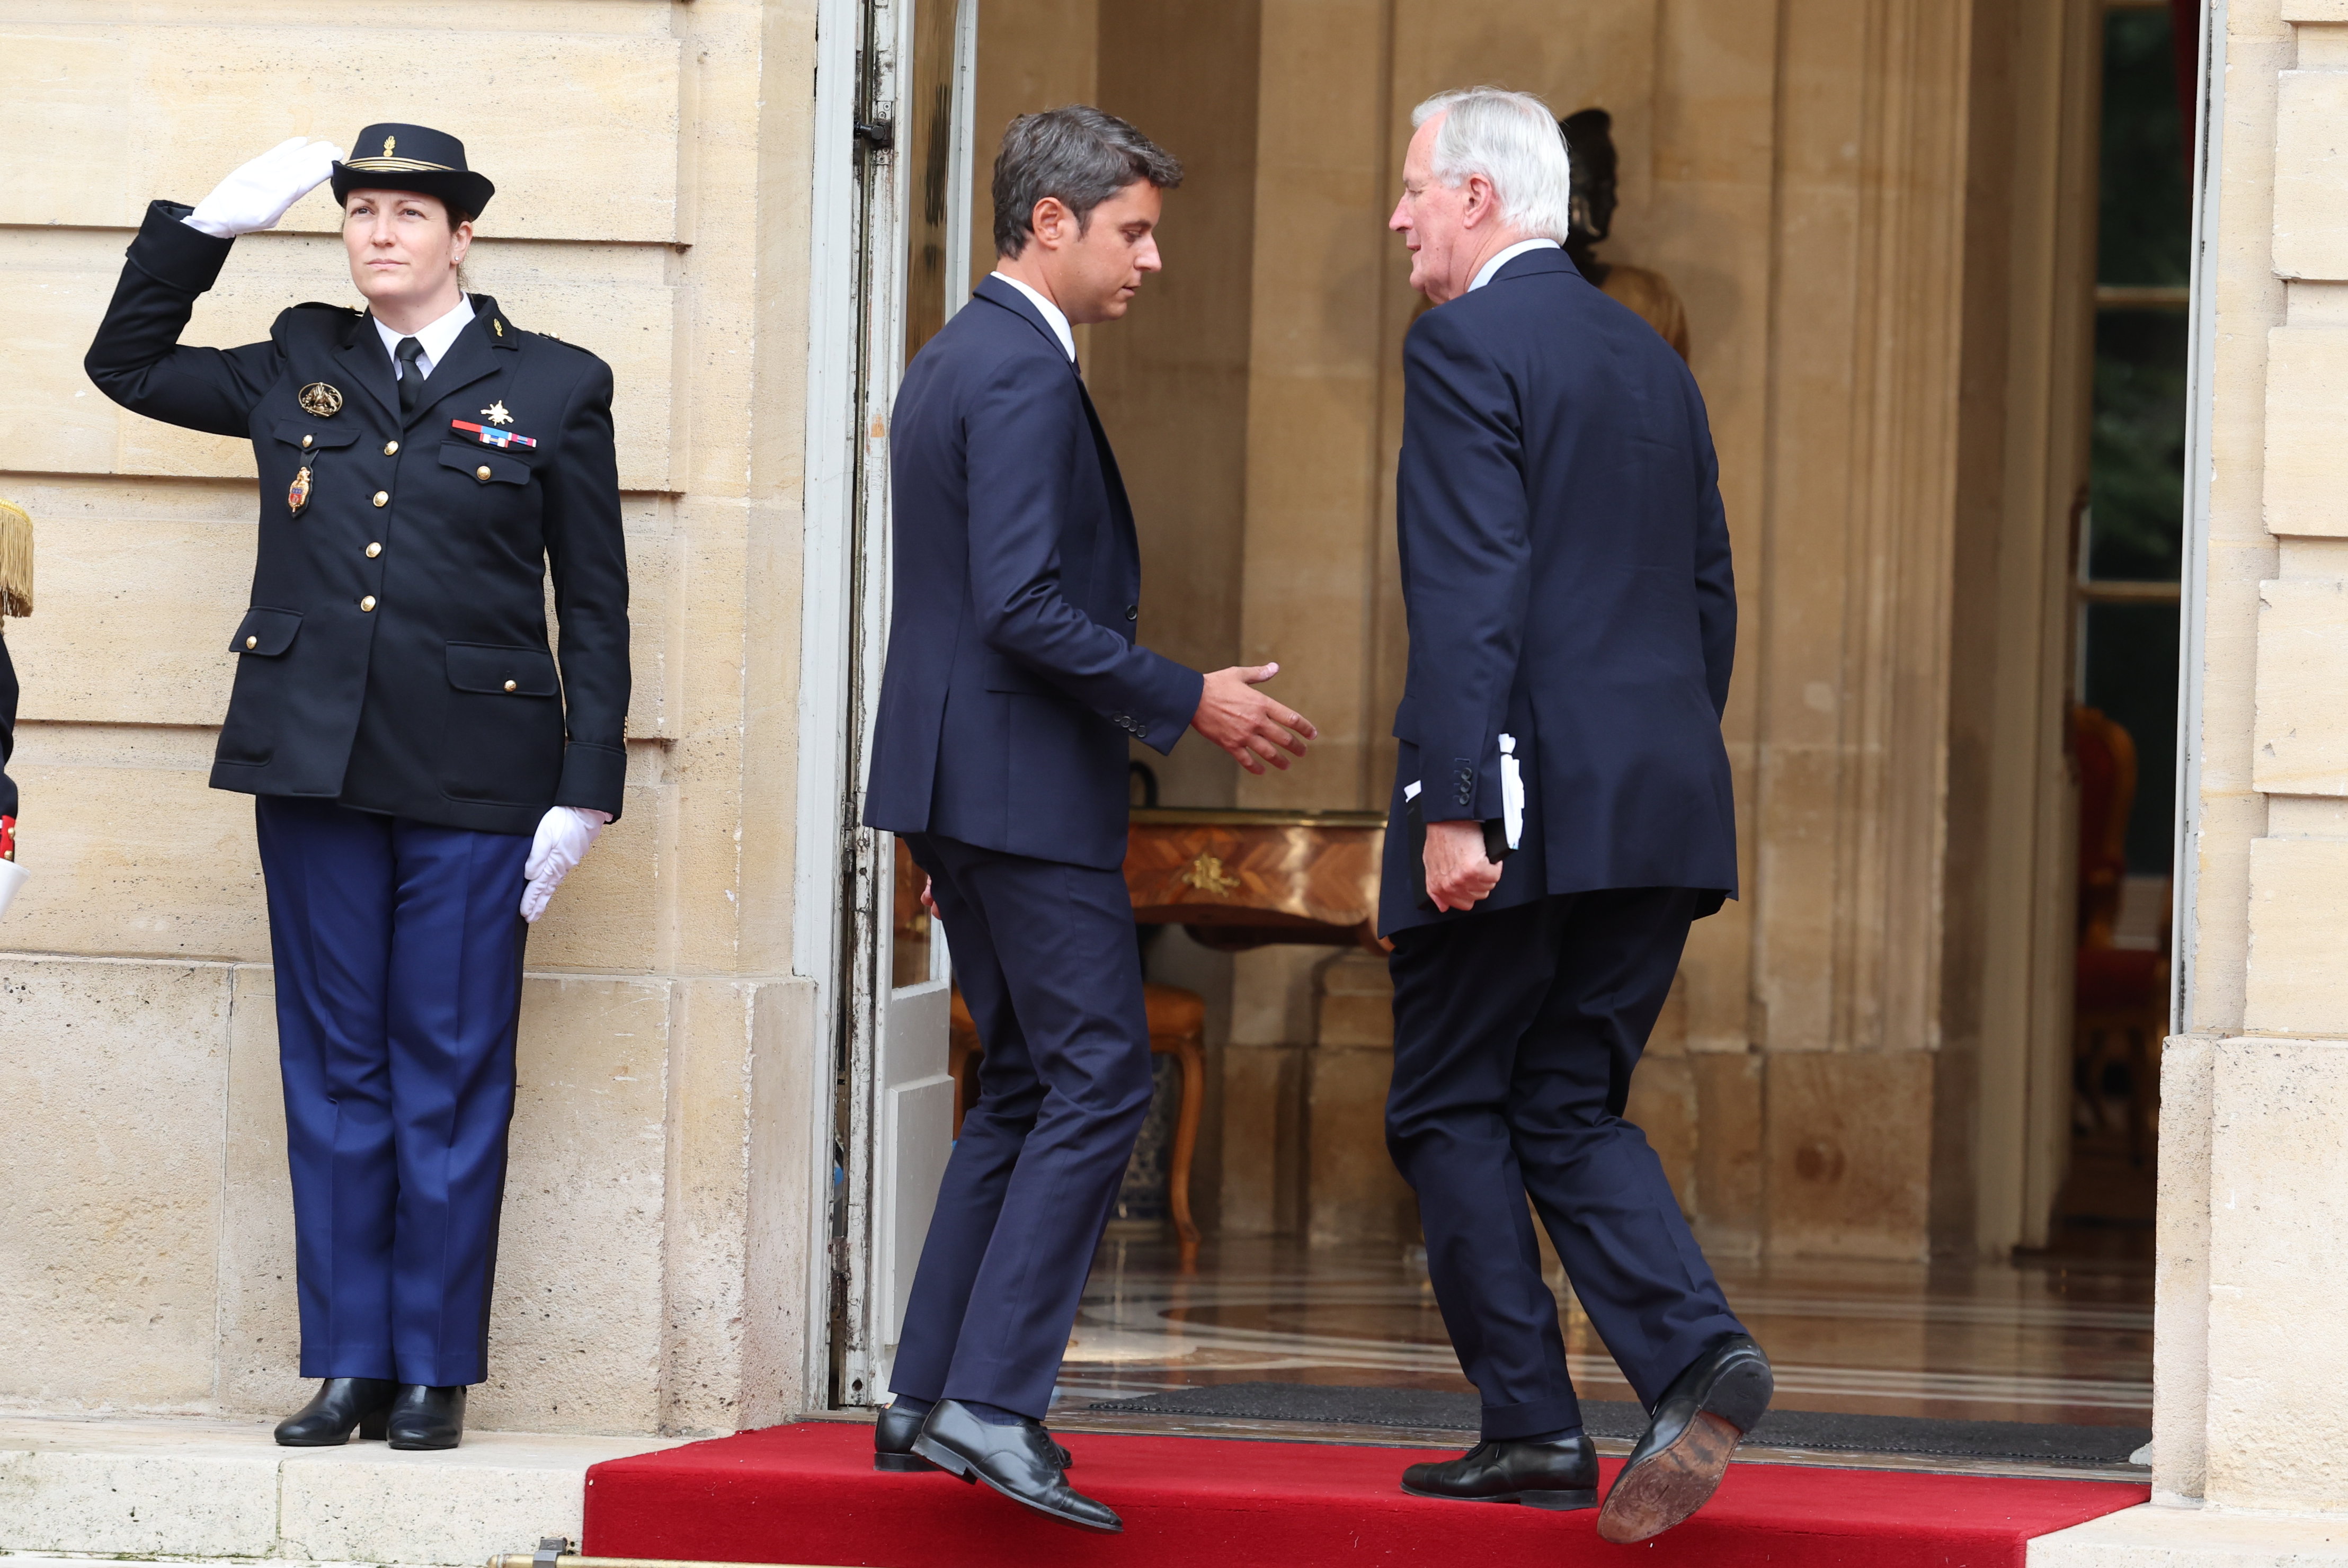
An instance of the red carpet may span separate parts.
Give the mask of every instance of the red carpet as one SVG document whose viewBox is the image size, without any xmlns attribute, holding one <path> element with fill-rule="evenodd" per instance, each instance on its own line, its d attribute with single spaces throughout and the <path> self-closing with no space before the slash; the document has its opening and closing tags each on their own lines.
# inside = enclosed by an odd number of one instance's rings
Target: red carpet
<svg viewBox="0 0 2348 1568">
<path fill-rule="evenodd" d="M 1642 1547 L 1611 1547 L 1594 1535 L 1595 1511 L 1554 1515 L 1511 1505 L 1467 1505 L 1407 1498 L 1396 1489 L 1402 1466 L 1430 1455 L 1422 1450 L 1173 1438 L 1064 1435 L 1079 1462 L 1071 1479 L 1124 1516 L 1124 1536 L 1093 1536 L 1045 1520 L 987 1491 L 937 1473 L 886 1476 L 871 1470 L 869 1426 L 807 1422 L 600 1464 L 588 1472 L 583 1550 L 587 1554 L 868 1568 L 1087 1568 L 1097 1563 L 1200 1568 L 1321 1568 L 1324 1564 L 1436 1565 L 1467 1568 L 1623 1562 L 1713 1568 L 2023 1568 L 2026 1540 L 2147 1501 L 2146 1486 L 1738 1464 L 1696 1519 Z"/>
</svg>

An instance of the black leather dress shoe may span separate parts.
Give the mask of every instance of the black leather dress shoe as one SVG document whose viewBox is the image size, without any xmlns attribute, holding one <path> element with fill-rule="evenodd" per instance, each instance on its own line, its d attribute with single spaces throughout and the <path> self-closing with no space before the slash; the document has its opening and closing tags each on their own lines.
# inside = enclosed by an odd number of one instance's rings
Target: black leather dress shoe
<svg viewBox="0 0 2348 1568">
<path fill-rule="evenodd" d="M 466 1386 L 402 1385 L 386 1419 L 390 1449 L 405 1450 L 445 1449 L 458 1448 L 462 1437 L 467 1393 Z"/>
<path fill-rule="evenodd" d="M 1649 1426 L 1609 1490 L 1598 1522 L 1598 1533 L 1610 1542 L 1631 1543 L 1647 1540 L 1684 1521 L 1708 1500 L 1719 1483 L 1735 1446 L 1766 1412 L 1775 1387 L 1767 1357 L 1749 1336 L 1735 1336 L 1719 1341 L 1682 1372 L 1653 1408 Z"/>
<path fill-rule="evenodd" d="M 916 1472 L 935 1470 L 938 1467 L 912 1452 L 912 1444 L 922 1427 L 922 1418 L 893 1405 L 880 1409 L 875 1429 L 875 1470 L 892 1472 Z M 1063 1470 L 1074 1466 L 1074 1457 L 1065 1446 L 1055 1446 Z"/>
<path fill-rule="evenodd" d="M 390 1379 L 332 1377 L 324 1379 L 317 1394 L 299 1411 L 275 1427 L 275 1442 L 283 1447 L 340 1446 L 345 1444 L 355 1428 L 365 1439 L 382 1439 L 386 1432 L 386 1415 L 399 1387 Z"/>
<path fill-rule="evenodd" d="M 1041 1423 L 1028 1418 L 1010 1427 L 991 1425 L 953 1399 L 942 1399 L 932 1408 L 912 1444 L 914 1453 L 969 1482 L 983 1481 L 997 1492 L 1059 1522 L 1099 1533 L 1122 1533 L 1122 1521 L 1106 1505 L 1075 1491 L 1065 1480 L 1057 1449 Z"/>
<path fill-rule="evenodd" d="M 1402 1490 L 1415 1496 L 1468 1501 L 1515 1503 L 1558 1511 L 1596 1507 L 1599 1470 L 1594 1445 L 1585 1434 L 1557 1442 L 1529 1442 L 1486 1439 L 1457 1460 L 1410 1465 L 1404 1473 Z"/>
</svg>

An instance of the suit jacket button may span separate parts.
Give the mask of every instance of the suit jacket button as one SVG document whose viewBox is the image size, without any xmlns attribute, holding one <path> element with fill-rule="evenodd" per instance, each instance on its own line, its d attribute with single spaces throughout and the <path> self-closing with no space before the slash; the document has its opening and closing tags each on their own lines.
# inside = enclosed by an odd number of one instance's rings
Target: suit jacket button
<svg viewBox="0 0 2348 1568">
<path fill-rule="evenodd" d="M 383 449 L 384 455 L 389 456 L 396 455 L 400 448 L 400 443 L 396 440 L 392 440 L 386 443 Z"/>
<path fill-rule="evenodd" d="M 477 466 L 476 474 L 477 480 L 486 482 L 491 478 L 492 471 L 488 465 Z"/>
<path fill-rule="evenodd" d="M 1128 605 L 1125 611 L 1125 616 L 1129 622 L 1138 621 L 1138 605 Z"/>
<path fill-rule="evenodd" d="M 372 559 L 378 557 L 382 552 L 382 544 L 378 542 L 372 542 L 366 548 L 365 554 L 367 558 Z"/>
<path fill-rule="evenodd" d="M 245 648 L 249 650 L 257 648 L 258 639 L 256 635 L 248 635 L 244 642 Z"/>
<path fill-rule="evenodd" d="M 372 595 L 366 595 L 360 600 L 359 606 L 362 611 L 370 613 L 376 607 L 376 599 Z"/>
<path fill-rule="evenodd" d="M 304 449 L 312 447 L 314 443 L 314 436 L 305 434 L 300 444 Z"/>
<path fill-rule="evenodd" d="M 386 506 L 390 498 L 386 491 L 377 490 L 372 497 L 372 504 L 377 508 L 381 508 Z"/>
<path fill-rule="evenodd" d="M 517 690 L 518 683 L 513 679 L 509 678 L 503 684 L 503 690 L 508 693 L 512 693 Z"/>
</svg>

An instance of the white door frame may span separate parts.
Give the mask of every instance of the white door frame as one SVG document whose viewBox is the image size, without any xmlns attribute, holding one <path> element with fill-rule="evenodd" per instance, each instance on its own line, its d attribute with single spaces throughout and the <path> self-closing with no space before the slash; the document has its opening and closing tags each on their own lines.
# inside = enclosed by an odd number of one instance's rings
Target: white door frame
<svg viewBox="0 0 2348 1568">
<path fill-rule="evenodd" d="M 901 990 L 891 985 L 893 839 L 860 826 L 863 764 L 886 645 L 890 546 L 886 429 L 902 367 L 910 187 L 893 136 L 871 135 L 873 128 L 901 128 L 917 0 L 819 0 L 811 239 L 793 968 L 815 983 L 815 1046 L 832 1068 L 809 1106 L 808 1222 L 803 1377 L 811 1404 L 870 1404 L 879 1393 L 901 1308 L 910 1224 L 892 1222 L 911 1211 L 924 1227 L 942 1150 L 897 1181 L 896 1161 L 875 1161 L 877 1149 L 907 1116 L 935 1122 L 942 1088 L 950 1129 L 951 1082 L 942 1077 L 948 965 L 942 929 L 932 928 L 931 977 Z M 953 166 L 968 171 L 977 0 L 942 0 L 956 5 Z M 958 181 L 949 213 L 948 315 L 959 304 L 972 210 L 966 176 Z M 925 1041 L 917 1052 L 886 1049 L 891 1033 Z"/>
</svg>

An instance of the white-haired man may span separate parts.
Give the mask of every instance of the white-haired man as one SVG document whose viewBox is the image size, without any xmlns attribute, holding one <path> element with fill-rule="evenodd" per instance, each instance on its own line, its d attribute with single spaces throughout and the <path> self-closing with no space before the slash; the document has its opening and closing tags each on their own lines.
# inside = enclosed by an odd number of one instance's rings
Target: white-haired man
<svg viewBox="0 0 2348 1568">
<path fill-rule="evenodd" d="M 1612 1542 L 1643 1541 L 1683 1521 L 1706 1500 L 1772 1393 L 1768 1361 L 1727 1306 L 1643 1133 L 1622 1119 L 1632 1073 L 1667 994 L 1692 921 L 1715 912 L 1737 885 L 1731 780 L 1719 728 L 1735 636 L 1729 544 L 1704 404 L 1685 365 L 1643 321 L 1584 282 L 1566 255 L 1570 169 L 1553 114 L 1531 96 L 1478 88 L 1420 104 L 1392 226 L 1413 253 L 1412 284 L 1436 304 L 1408 333 L 1397 519 L 1410 649 L 1380 923 L 1394 943 L 1395 1057 L 1386 1119 L 1390 1151 L 1418 1195 L 1434 1289 L 1466 1372 L 1483 1396 L 1482 1441 L 1461 1460 L 1408 1467 L 1404 1488 L 1420 1495 L 1572 1510 L 1595 1505 L 1599 1480 L 1525 1202 L 1529 1194 L 1592 1324 L 1651 1415 L 1650 1427 L 1605 1497 L 1599 1532 Z"/>
</svg>

